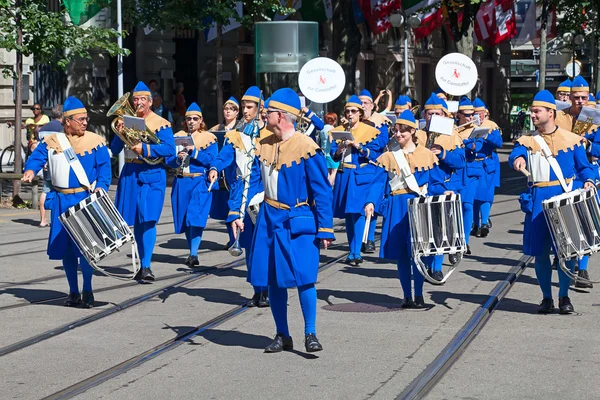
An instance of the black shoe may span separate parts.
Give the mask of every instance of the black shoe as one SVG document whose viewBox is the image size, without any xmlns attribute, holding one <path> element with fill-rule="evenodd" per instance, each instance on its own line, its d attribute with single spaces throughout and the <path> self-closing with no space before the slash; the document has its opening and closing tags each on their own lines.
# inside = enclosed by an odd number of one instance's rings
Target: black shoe
<svg viewBox="0 0 600 400">
<path fill-rule="evenodd" d="M 491 218 L 488 218 L 488 222 L 487 226 L 488 224 L 490 231 L 492 227 L 493 227 L 492 220 Z"/>
<path fill-rule="evenodd" d="M 233 244 L 233 242 L 229 241 L 231 242 L 226 242 L 228 243 L 224 245 L 223 250 L 228 250 Z"/>
<path fill-rule="evenodd" d="M 414 303 L 412 298 L 410 297 L 406 297 L 403 301 L 400 307 L 404 309 L 415 308 L 415 303 Z"/>
<path fill-rule="evenodd" d="M 454 266 L 459 263 L 461 259 L 457 253 L 453 254 L 449 254 L 448 256 L 448 260 L 451 265 Z"/>
<path fill-rule="evenodd" d="M 364 248 L 363 252 L 369 254 L 375 253 L 376 251 L 376 249 L 374 241 L 368 240 Z"/>
<path fill-rule="evenodd" d="M 426 306 L 425 302 L 424 301 L 424 297 L 422 296 L 415 296 L 414 302 L 415 306 L 415 308 L 425 308 Z"/>
<path fill-rule="evenodd" d="M 580 288 L 584 288 L 589 289 L 593 288 L 593 284 L 588 282 L 584 282 L 579 280 L 577 280 L 575 284 L 575 287 Z M 587 270 L 579 270 L 578 273 L 578 277 L 581 278 L 589 280 L 589 275 Z"/>
<path fill-rule="evenodd" d="M 349 265 L 356 265 L 354 257 L 349 255 L 344 262 Z"/>
<path fill-rule="evenodd" d="M 480 237 L 484 238 L 488 236 L 490 229 L 490 228 L 489 224 L 483 224 L 480 229 Z"/>
<path fill-rule="evenodd" d="M 71 307 L 75 307 L 79 306 L 82 302 L 81 295 L 78 293 L 70 293 L 64 303 L 64 306 Z"/>
<path fill-rule="evenodd" d="M 364 260 L 363 259 L 363 258 L 359 256 L 354 259 L 354 264 L 357 265 L 362 264 Z"/>
<path fill-rule="evenodd" d="M 257 307 L 261 294 L 262 293 L 255 293 L 251 299 L 247 302 L 247 307 L 251 308 L 252 307 Z"/>
<path fill-rule="evenodd" d="M 465 254 L 467 255 L 471 255 L 472 253 L 469 245 L 467 245 L 467 250 Z"/>
<path fill-rule="evenodd" d="M 478 227 L 474 227 L 470 232 L 470 236 L 473 236 L 480 237 L 480 231 Z"/>
<path fill-rule="evenodd" d="M 430 276 L 435 280 L 440 282 L 444 279 L 444 275 L 442 271 L 436 271 Z"/>
<path fill-rule="evenodd" d="M 548 314 L 553 312 L 554 311 L 554 307 L 553 300 L 550 298 L 544 298 L 540 304 L 540 306 L 537 311 L 540 314 Z"/>
<path fill-rule="evenodd" d="M 574 309 L 568 296 L 564 296 L 566 297 L 560 297 L 559 300 L 559 313 L 564 315 L 565 314 L 569 314 L 574 312 Z"/>
<path fill-rule="evenodd" d="M 199 261 L 197 256 L 189 256 L 187 260 L 186 261 L 186 265 L 187 265 L 191 268 L 198 268 L 200 265 Z"/>
<path fill-rule="evenodd" d="M 274 353 L 284 351 L 289 351 L 293 350 L 293 342 L 291 337 L 286 337 L 278 332 L 274 338 L 273 342 L 266 347 L 264 351 L 266 353 Z"/>
<path fill-rule="evenodd" d="M 153 281 L 155 280 L 155 276 L 153 274 L 150 268 L 143 268 L 142 270 L 141 279 L 144 281 Z"/>
<path fill-rule="evenodd" d="M 270 304 L 268 296 L 268 291 L 264 290 L 266 291 L 261 292 L 258 298 L 257 305 L 259 308 L 263 308 L 271 306 L 270 305 Z"/>
<path fill-rule="evenodd" d="M 82 307 L 85 308 L 93 308 L 94 306 L 94 296 L 92 292 L 84 292 L 86 291 L 82 292 Z"/>
<path fill-rule="evenodd" d="M 315 352 L 322 351 L 323 349 L 315 334 L 311 333 L 306 335 L 305 336 L 305 347 L 307 352 Z"/>
<path fill-rule="evenodd" d="M 186 260 L 184 261 L 184 265 L 189 266 L 187 267 L 191 267 L 192 257 L 193 256 L 188 256 Z"/>
</svg>

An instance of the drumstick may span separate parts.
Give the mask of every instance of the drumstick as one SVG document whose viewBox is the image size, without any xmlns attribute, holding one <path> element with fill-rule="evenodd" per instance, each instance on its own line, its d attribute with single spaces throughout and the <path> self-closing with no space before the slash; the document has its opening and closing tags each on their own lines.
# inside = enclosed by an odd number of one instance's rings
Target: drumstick
<svg viewBox="0 0 600 400">
<path fill-rule="evenodd" d="M 214 183 L 214 182 L 215 181 L 211 182 L 208 188 L 208 192 L 210 192 L 212 187 Z"/>
<path fill-rule="evenodd" d="M 371 215 L 368 215 L 366 218 L 365 227 L 363 232 L 362 243 L 367 243 L 368 239 L 369 226 L 370 226 L 371 219 Z"/>
<path fill-rule="evenodd" d="M 530 177 L 531 175 L 527 169 L 523 167 L 519 169 L 520 172 L 527 177 Z"/>
</svg>

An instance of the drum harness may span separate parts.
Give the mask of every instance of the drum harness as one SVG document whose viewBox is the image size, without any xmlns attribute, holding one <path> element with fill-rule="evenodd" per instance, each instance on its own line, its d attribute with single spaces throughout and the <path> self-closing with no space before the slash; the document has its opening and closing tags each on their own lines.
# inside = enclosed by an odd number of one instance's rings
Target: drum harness
<svg viewBox="0 0 600 400">
<path fill-rule="evenodd" d="M 544 157 L 549 164 L 551 168 L 554 172 L 562 187 L 565 192 L 569 192 L 572 190 L 573 180 L 567 184 L 565 180 L 561 169 L 557 161 L 553 155 L 548 145 L 541 135 L 534 135 L 533 138 L 539 146 L 541 150 Z"/>
</svg>

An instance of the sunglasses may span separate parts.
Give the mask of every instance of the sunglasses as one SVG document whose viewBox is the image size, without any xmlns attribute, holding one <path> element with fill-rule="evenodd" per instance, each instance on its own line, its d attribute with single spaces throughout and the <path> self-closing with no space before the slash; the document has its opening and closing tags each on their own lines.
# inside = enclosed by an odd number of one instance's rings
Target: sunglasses
<svg viewBox="0 0 600 400">
<path fill-rule="evenodd" d="M 347 114 L 354 114 L 359 112 L 359 110 L 357 109 L 346 109 L 345 112 Z"/>
<path fill-rule="evenodd" d="M 201 119 L 198 117 L 186 117 L 186 119 L 184 120 L 189 121 L 198 121 Z"/>
<path fill-rule="evenodd" d="M 277 112 L 279 112 L 279 110 L 267 110 L 266 112 L 267 114 Z"/>
<path fill-rule="evenodd" d="M 463 116 L 467 118 L 472 117 L 475 115 L 472 113 L 471 114 L 461 113 Z"/>
<path fill-rule="evenodd" d="M 32 107 L 31 110 L 41 110 L 41 108 L 37 107 Z"/>
</svg>

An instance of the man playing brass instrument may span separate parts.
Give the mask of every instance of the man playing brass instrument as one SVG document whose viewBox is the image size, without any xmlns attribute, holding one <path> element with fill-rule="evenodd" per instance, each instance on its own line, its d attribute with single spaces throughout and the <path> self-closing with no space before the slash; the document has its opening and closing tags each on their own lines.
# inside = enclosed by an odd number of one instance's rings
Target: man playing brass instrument
<svg viewBox="0 0 600 400">
<path fill-rule="evenodd" d="M 143 82 L 139 82 L 133 90 L 132 97 L 133 106 L 137 117 L 144 118 L 146 126 L 159 139 L 159 143 L 145 143 L 141 141 L 130 149 L 124 149 L 124 142 L 116 134 L 109 146 L 113 154 L 117 154 L 124 150 L 125 154 L 126 161 L 120 176 L 117 189 L 115 204 L 129 226 L 133 225 L 141 262 L 141 267 L 139 279 L 153 282 L 154 278 L 150 265 L 153 250 L 156 240 L 156 224 L 160 217 L 163 206 L 166 189 L 166 171 L 163 163 L 150 164 L 147 160 L 159 158 L 169 159 L 176 156 L 172 128 L 169 122 L 151 111 L 152 101 L 150 90 Z"/>
<path fill-rule="evenodd" d="M 595 125 L 593 125 L 581 132 L 581 121 L 578 126 L 577 119 L 583 107 L 588 104 L 590 91 L 588 82 L 582 76 L 576 76 L 571 84 L 570 99 L 572 106 L 564 110 L 557 111 L 556 124 L 561 128 L 582 135 L 593 132 L 599 127 Z"/>
</svg>

